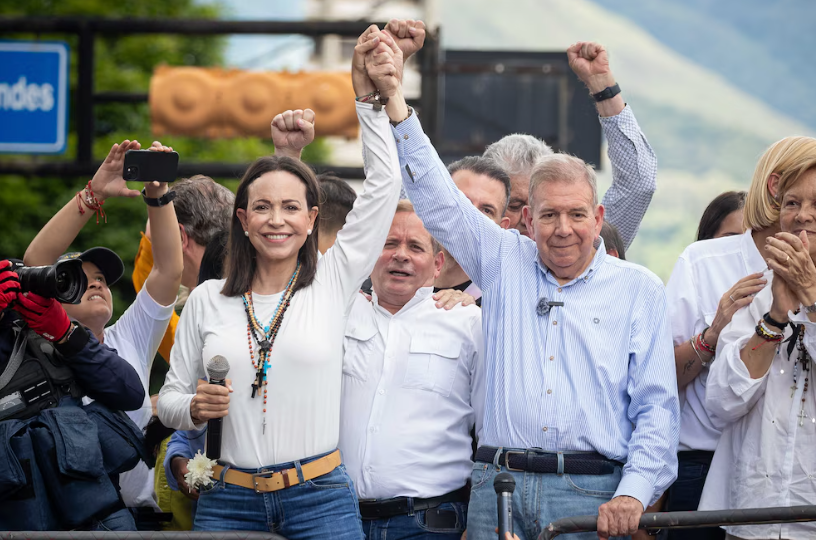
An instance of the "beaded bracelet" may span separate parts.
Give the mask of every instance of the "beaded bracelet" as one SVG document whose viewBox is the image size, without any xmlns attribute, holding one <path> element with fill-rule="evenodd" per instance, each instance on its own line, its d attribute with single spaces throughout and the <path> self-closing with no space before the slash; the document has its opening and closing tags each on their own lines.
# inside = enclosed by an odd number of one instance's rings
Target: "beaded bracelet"
<svg viewBox="0 0 816 540">
<path fill-rule="evenodd" d="M 85 205 L 96 213 L 96 221 L 98 225 L 100 215 L 104 218 L 104 222 L 107 223 L 107 217 L 102 207 L 104 201 L 99 201 L 96 197 L 91 186 L 91 181 L 90 179 L 84 190 L 84 201 Z M 80 213 L 84 215 L 84 212 Z"/>
<path fill-rule="evenodd" d="M 763 319 L 760 319 L 757 324 L 755 331 L 758 336 L 764 340 L 768 342 L 779 342 L 783 340 L 784 335 L 780 333 L 775 333 L 768 329 Z"/>
</svg>

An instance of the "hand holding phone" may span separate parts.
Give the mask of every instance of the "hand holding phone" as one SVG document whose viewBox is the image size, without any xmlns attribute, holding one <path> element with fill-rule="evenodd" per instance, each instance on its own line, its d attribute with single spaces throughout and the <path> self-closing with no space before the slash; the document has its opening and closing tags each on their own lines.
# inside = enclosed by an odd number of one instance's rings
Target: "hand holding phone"
<svg viewBox="0 0 816 540">
<path fill-rule="evenodd" d="M 163 146 L 157 141 L 147 150 L 128 150 L 125 154 L 122 177 L 127 181 L 166 183 L 176 181 L 179 156 L 171 147 Z"/>
</svg>

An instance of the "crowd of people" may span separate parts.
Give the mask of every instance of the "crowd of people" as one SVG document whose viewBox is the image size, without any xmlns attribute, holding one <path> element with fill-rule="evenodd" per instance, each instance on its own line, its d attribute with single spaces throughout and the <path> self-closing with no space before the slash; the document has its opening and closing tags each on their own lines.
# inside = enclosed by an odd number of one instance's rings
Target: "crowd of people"
<svg viewBox="0 0 816 540">
<path fill-rule="evenodd" d="M 512 525 L 518 539 L 534 540 L 551 521 L 577 515 L 598 515 L 597 530 L 575 538 L 648 537 L 638 526 L 643 512 L 816 505 L 816 468 L 808 453 L 816 439 L 816 391 L 807 391 L 816 345 L 816 139 L 792 135 L 772 145 L 759 160 L 748 192 L 723 192 L 705 209 L 695 241 L 680 255 L 668 284 L 625 258 L 657 186 L 657 160 L 609 66 L 606 50 L 598 43 L 578 42 L 567 50 L 569 65 L 593 97 L 609 148 L 614 183 L 599 202 L 594 169 L 577 157 L 555 152 L 535 137 L 516 133 L 489 145 L 483 154 L 444 165 L 402 93 L 402 66 L 423 44 L 426 29 L 420 21 L 392 21 L 384 28 L 369 27 L 356 43 L 351 70 L 362 137 L 365 179 L 360 196 L 334 175 L 317 175 L 299 159 L 319 120 L 311 110 L 286 111 L 271 120 L 275 155 L 258 158 L 245 172 L 235 194 L 203 175 L 131 191 L 121 176 L 125 151 L 141 148 L 136 140 L 114 145 L 98 172 L 42 229 L 23 256 L 27 267 L 79 259 L 88 287 L 78 304 L 64 304 L 26 289 L 12 261 L 0 262 L 0 530 L 140 530 L 160 528 L 156 513 L 171 514 L 174 530 L 274 532 L 292 540 L 335 538 L 355 540 L 495 538 L 498 522 L 493 481 L 500 472 L 513 476 Z M 110 286 L 125 273 L 121 258 L 103 246 L 66 254 L 77 235 L 111 197 L 142 197 L 149 213 L 133 272 L 136 300 L 113 325 Z M 807 522 L 658 532 L 666 539 L 805 539 L 816 533 L 816 525 Z M 159 395 L 148 395 L 148 378 L 156 354 L 170 365 Z M 207 423 L 220 419 L 221 438 L 217 461 L 208 460 Z M 219 385 L 207 368 L 221 356 L 230 363 L 225 382 Z M 179 317 L 175 310 L 181 285 L 190 292 Z M 175 430 L 163 444 L 155 434 Z M 173 151 L 155 141 L 150 151 Z"/>
</svg>

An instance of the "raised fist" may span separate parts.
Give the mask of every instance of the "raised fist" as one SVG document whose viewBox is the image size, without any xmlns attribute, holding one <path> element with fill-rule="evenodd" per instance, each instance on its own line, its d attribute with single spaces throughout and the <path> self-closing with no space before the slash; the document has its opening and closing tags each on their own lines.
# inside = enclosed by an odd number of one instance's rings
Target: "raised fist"
<svg viewBox="0 0 816 540">
<path fill-rule="evenodd" d="M 393 97 L 400 88 L 397 65 L 402 65 L 403 59 L 403 54 L 391 36 L 382 32 L 377 32 L 374 37 L 379 37 L 380 43 L 372 50 L 366 53 L 365 60 L 366 72 L 383 97 Z"/>
<path fill-rule="evenodd" d="M 589 89 L 591 93 L 598 93 L 607 87 L 616 84 L 610 69 L 607 52 L 602 45 L 592 42 L 579 42 L 574 44 L 567 49 L 567 54 L 570 67 L 578 77 Z"/>
<path fill-rule="evenodd" d="M 422 48 L 426 35 L 425 24 L 421 21 L 391 19 L 383 31 L 392 37 L 403 54 L 402 62 L 397 65 L 397 75 L 399 80 L 402 81 L 403 75 L 404 62 L 412 55 Z"/>
<path fill-rule="evenodd" d="M 271 124 L 272 137 L 276 154 L 285 155 L 299 159 L 302 150 L 315 139 L 315 114 L 311 109 L 299 110 L 289 110 L 275 116 Z"/>
</svg>

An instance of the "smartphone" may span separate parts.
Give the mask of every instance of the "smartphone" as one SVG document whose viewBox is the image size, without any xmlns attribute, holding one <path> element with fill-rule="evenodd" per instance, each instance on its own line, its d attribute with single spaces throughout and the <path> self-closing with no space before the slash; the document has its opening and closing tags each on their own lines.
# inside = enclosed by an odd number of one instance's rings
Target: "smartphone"
<svg viewBox="0 0 816 540">
<path fill-rule="evenodd" d="M 152 182 L 171 182 L 176 181 L 179 156 L 177 152 L 164 152 L 144 150 L 128 150 L 125 155 L 122 176 L 127 181 Z"/>
</svg>

